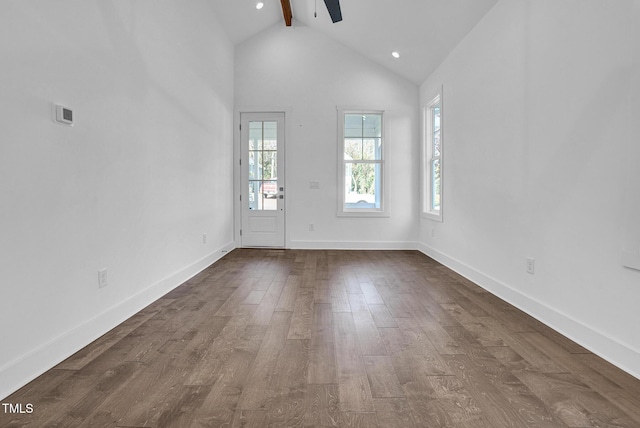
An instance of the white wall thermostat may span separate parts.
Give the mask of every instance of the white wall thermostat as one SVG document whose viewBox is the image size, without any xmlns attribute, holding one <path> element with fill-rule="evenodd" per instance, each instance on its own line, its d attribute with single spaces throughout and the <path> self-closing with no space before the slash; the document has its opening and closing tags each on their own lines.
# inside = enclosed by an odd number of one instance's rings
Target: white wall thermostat
<svg viewBox="0 0 640 428">
<path fill-rule="evenodd" d="M 70 108 L 60 105 L 56 104 L 54 111 L 54 121 L 58 123 L 70 126 L 73 126 L 73 112 Z"/>
</svg>

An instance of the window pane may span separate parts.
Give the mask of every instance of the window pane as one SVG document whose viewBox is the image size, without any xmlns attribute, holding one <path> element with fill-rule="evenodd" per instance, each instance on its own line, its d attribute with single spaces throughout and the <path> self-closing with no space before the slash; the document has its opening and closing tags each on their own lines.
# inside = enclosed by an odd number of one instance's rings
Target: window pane
<svg viewBox="0 0 640 428">
<path fill-rule="evenodd" d="M 343 127 L 342 131 L 343 137 L 341 144 L 344 152 L 340 154 L 344 162 L 344 185 L 340 192 L 342 192 L 342 208 L 347 215 L 362 210 L 364 216 L 366 212 L 381 211 L 383 206 L 382 199 L 382 139 L 383 114 L 374 112 L 366 112 L 350 113 L 342 112 Z"/>
<path fill-rule="evenodd" d="M 378 114 L 345 114 L 344 144 L 345 148 L 344 160 L 381 160 L 381 133 L 382 115 Z"/>
<path fill-rule="evenodd" d="M 440 159 L 434 159 L 431 163 L 431 182 L 432 186 L 431 191 L 432 198 L 431 199 L 431 211 L 439 211 L 441 202 L 441 184 L 440 163 Z"/>
<path fill-rule="evenodd" d="M 345 147 L 344 160 L 362 160 L 362 139 L 345 139 Z"/>
<path fill-rule="evenodd" d="M 423 182 L 421 187 L 423 204 L 422 209 L 422 213 L 435 220 L 442 221 L 442 195 L 443 191 L 442 184 L 442 153 L 443 149 L 442 130 L 442 99 L 439 93 L 423 110 L 425 131 L 422 138 L 423 152 L 422 164 L 423 178 Z"/>
<path fill-rule="evenodd" d="M 440 147 L 440 132 L 439 130 L 433 134 L 433 156 L 438 158 L 441 154 Z"/>
<path fill-rule="evenodd" d="M 380 208 L 380 196 L 377 190 L 381 182 L 380 164 L 348 162 L 345 166 L 345 205 L 349 208 Z"/>
<path fill-rule="evenodd" d="M 363 137 L 363 123 L 362 114 L 345 114 L 344 121 L 344 138 L 355 137 Z"/>
<path fill-rule="evenodd" d="M 363 137 L 381 137 L 381 132 L 382 116 L 379 114 L 366 114 L 362 115 L 363 121 Z"/>
<path fill-rule="evenodd" d="M 363 159 L 368 160 L 381 160 L 381 138 L 365 138 L 363 141 Z"/>
<path fill-rule="evenodd" d="M 441 133 L 440 128 L 441 117 L 440 116 L 440 105 L 436 105 L 431 109 L 432 113 L 432 145 L 433 157 L 439 157 L 441 152 L 440 137 Z"/>
</svg>

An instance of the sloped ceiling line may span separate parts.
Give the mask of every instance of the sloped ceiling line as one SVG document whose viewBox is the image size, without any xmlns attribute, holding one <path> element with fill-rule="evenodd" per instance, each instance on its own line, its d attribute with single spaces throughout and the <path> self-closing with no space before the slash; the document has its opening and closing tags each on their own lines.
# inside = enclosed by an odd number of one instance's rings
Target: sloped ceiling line
<svg viewBox="0 0 640 428">
<path fill-rule="evenodd" d="M 404 0 L 397 2 L 386 0 L 352 0 L 340 2 L 343 20 L 333 24 L 326 7 L 317 7 L 317 19 L 314 15 L 316 0 L 286 0 L 292 10 L 292 28 L 299 26 L 311 27 L 364 56 L 404 77 L 415 84 L 421 84 L 499 0 Z M 212 0 L 212 5 L 221 23 L 232 42 L 237 45 L 275 25 L 282 26 L 285 0 L 278 4 L 277 0 L 263 0 L 265 6 L 260 10 L 256 10 L 254 0 Z M 402 54 L 397 60 L 391 56 L 392 50 Z M 292 30 L 291 37 L 295 37 L 296 32 Z"/>
</svg>

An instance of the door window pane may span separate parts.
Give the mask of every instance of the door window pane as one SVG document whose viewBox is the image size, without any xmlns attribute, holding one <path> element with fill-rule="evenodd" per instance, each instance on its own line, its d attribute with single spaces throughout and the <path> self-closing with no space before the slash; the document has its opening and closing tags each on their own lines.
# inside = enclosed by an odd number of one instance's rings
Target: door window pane
<svg viewBox="0 0 640 428">
<path fill-rule="evenodd" d="M 277 182 L 275 181 L 262 181 L 261 195 L 263 199 L 262 206 L 262 210 L 277 210 L 277 199 L 278 195 Z"/>
<path fill-rule="evenodd" d="M 262 178 L 262 168 L 260 159 L 261 157 L 261 152 L 255 151 L 249 151 L 249 180 L 258 180 Z"/>
<path fill-rule="evenodd" d="M 261 153 L 261 160 L 263 179 L 273 179 L 277 178 L 277 151 L 265 151 Z"/>
<path fill-rule="evenodd" d="M 262 143 L 263 137 L 262 126 L 262 122 L 249 122 L 249 150 L 262 150 Z"/>
<path fill-rule="evenodd" d="M 277 208 L 277 132 L 277 121 L 253 121 L 249 123 L 249 156 L 248 163 L 249 185 L 249 209 L 254 210 L 276 210 Z"/>
<path fill-rule="evenodd" d="M 259 190 L 261 182 L 259 181 L 250 181 L 249 184 L 248 198 L 249 210 L 259 210 L 262 204 L 261 197 Z"/>
<path fill-rule="evenodd" d="M 264 126 L 263 147 L 264 150 L 277 150 L 277 122 L 273 121 L 263 121 Z"/>
</svg>

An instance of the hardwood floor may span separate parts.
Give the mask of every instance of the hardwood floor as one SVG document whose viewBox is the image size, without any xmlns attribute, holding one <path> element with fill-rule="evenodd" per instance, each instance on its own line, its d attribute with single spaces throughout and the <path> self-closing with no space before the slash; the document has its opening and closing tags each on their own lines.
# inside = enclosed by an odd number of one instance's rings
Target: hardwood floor
<svg viewBox="0 0 640 428">
<path fill-rule="evenodd" d="M 242 249 L 232 253 L 1 402 L 33 404 L 32 414 L 10 414 L 0 411 L 0 426 L 59 427 L 460 427 L 477 428 L 528 427 L 640 427 L 640 382 L 530 317 L 420 253 L 411 251 L 319 251 Z"/>
</svg>

